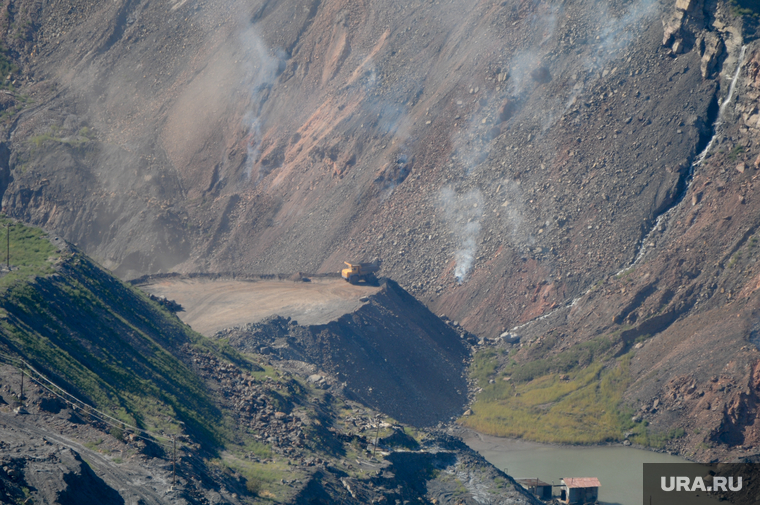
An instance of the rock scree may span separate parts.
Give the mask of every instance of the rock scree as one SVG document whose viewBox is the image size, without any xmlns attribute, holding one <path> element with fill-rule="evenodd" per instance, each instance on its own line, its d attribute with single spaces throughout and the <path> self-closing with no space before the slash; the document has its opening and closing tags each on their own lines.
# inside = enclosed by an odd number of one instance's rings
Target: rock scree
<svg viewBox="0 0 760 505">
<path fill-rule="evenodd" d="M 385 413 L 400 421 L 417 426 L 432 425 L 461 413 L 467 401 L 466 365 L 469 357 L 469 348 L 459 334 L 392 280 L 384 280 L 379 292 L 368 297 L 368 303 L 334 321 L 321 325 L 302 326 L 291 320 L 277 316 L 225 332 L 230 344 L 244 351 L 268 354 L 275 358 L 306 361 L 335 376 L 343 385 L 346 396 Z"/>
</svg>

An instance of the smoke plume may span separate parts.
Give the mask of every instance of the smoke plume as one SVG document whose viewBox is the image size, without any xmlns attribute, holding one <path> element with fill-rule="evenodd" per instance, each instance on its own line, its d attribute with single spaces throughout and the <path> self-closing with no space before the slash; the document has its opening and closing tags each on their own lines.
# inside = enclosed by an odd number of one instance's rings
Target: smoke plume
<svg viewBox="0 0 760 505">
<path fill-rule="evenodd" d="M 455 254 L 456 264 L 454 275 L 460 284 L 465 281 L 472 268 L 474 262 L 476 258 L 477 242 L 481 227 L 480 222 L 483 211 L 483 196 L 479 189 L 473 189 L 465 193 L 458 193 L 449 187 L 441 189 L 439 197 L 439 202 L 444 212 L 446 220 L 454 235 L 458 245 L 458 249 Z"/>
<path fill-rule="evenodd" d="M 250 26 L 240 34 L 239 39 L 244 52 L 244 68 L 251 95 L 251 108 L 245 116 L 244 121 L 248 129 L 246 171 L 247 178 L 251 181 L 253 167 L 259 159 L 262 136 L 261 125 L 261 110 L 277 77 L 281 72 L 287 56 L 282 50 L 273 51 L 269 49 L 254 27 Z M 265 175 L 260 168 L 254 181 L 257 185 Z"/>
</svg>

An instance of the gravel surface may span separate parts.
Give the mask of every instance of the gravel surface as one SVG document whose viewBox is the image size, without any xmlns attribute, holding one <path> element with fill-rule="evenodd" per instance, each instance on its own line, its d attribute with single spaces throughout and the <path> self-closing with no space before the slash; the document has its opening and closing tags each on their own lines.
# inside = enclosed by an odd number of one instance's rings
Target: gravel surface
<svg viewBox="0 0 760 505">
<path fill-rule="evenodd" d="M 377 292 L 380 288 L 366 285 L 351 285 L 342 279 L 316 278 L 306 282 L 297 282 L 286 280 L 269 280 L 241 281 L 170 278 L 141 286 L 145 291 L 177 302 L 185 309 L 177 315 L 195 330 L 206 336 L 211 336 L 221 329 L 257 322 L 274 315 L 289 317 L 305 325 L 325 324 L 359 308 L 366 302 L 360 300 Z"/>
</svg>

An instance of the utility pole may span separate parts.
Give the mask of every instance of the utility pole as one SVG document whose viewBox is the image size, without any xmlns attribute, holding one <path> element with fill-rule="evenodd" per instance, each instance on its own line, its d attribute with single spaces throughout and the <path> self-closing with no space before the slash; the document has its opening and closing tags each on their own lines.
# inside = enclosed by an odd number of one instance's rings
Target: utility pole
<svg viewBox="0 0 760 505">
<path fill-rule="evenodd" d="M 6 254 L 7 262 L 7 267 L 10 272 L 10 262 L 9 264 L 10 258 L 10 223 L 11 222 L 7 223 L 7 234 L 6 232 L 7 240 L 7 256 Z"/>
<path fill-rule="evenodd" d="M 172 436 L 173 446 L 173 488 L 176 484 L 176 437 Z"/>
<path fill-rule="evenodd" d="M 379 441 L 380 418 L 378 417 L 377 417 L 376 420 L 377 429 L 376 434 L 376 439 L 373 451 L 373 456 L 374 458 L 377 448 Z"/>
<path fill-rule="evenodd" d="M 19 399 L 21 403 L 22 408 L 23 406 L 23 398 L 24 392 L 23 394 L 24 384 L 24 363 L 22 360 L 21 364 L 22 363 L 20 367 L 21 375 L 21 386 L 20 395 Z"/>
</svg>

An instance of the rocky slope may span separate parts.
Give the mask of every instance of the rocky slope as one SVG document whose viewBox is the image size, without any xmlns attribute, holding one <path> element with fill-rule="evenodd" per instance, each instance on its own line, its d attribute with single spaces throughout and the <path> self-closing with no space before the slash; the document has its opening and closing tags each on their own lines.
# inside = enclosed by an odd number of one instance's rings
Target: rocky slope
<svg viewBox="0 0 760 505">
<path fill-rule="evenodd" d="M 222 342 L 213 342 L 193 332 L 162 305 L 113 276 L 57 237 L 47 237 L 38 230 L 14 224 L 11 270 L 0 274 L 0 501 L 4 503 L 127 503 L 391 503 L 416 500 L 425 503 L 539 503 L 509 477 L 493 467 L 461 442 L 443 433 L 412 429 L 341 395 L 339 390 L 307 380 L 314 373 L 303 361 L 276 368 L 258 353 L 238 353 Z M 460 357 L 463 348 L 458 336 L 438 320 L 439 346 L 430 345 L 430 351 Z M 397 300 L 409 304 L 411 298 L 392 285 Z"/>
<path fill-rule="evenodd" d="M 142 1 L 37 3 L 19 0 L 3 10 L 9 74 L 2 97 L 4 146 L 0 151 L 3 206 L 9 214 L 49 228 L 81 246 L 124 278 L 165 270 L 266 273 L 337 270 L 345 258 L 383 257 L 384 271 L 436 312 L 458 320 L 469 331 L 489 337 L 543 315 L 552 315 L 520 331 L 544 345 L 517 357 L 518 363 L 557 355 L 600 336 L 611 340 L 608 358 L 633 350 L 626 403 L 663 430 L 686 428 L 683 452 L 707 460 L 755 443 L 755 273 L 752 254 L 757 223 L 753 193 L 757 155 L 758 107 L 756 17 L 751 7 L 713 0 L 521 2 L 348 2 L 343 0 L 231 2 L 179 1 L 165 6 Z M 728 383 L 733 384 L 728 402 L 719 398 Z M 727 100 L 737 67 L 735 93 Z M 703 393 L 686 395 L 681 385 Z"/>
<path fill-rule="evenodd" d="M 418 426 L 429 426 L 461 415 L 467 400 L 466 366 L 470 356 L 469 346 L 454 329 L 447 325 L 391 280 L 384 280 L 379 293 L 369 296 L 364 306 L 325 325 L 302 326 L 280 317 L 219 333 L 239 350 L 271 355 L 280 359 L 308 362 L 334 377 L 335 382 L 342 385 L 344 394 L 349 398 L 374 408 L 402 422 Z"/>
<path fill-rule="evenodd" d="M 297 382 L 274 379 L 255 381 L 243 371 L 198 352 L 193 359 L 198 363 L 202 376 L 227 391 L 222 405 L 234 413 L 235 422 L 251 428 L 246 451 L 225 450 L 216 464 L 208 465 L 193 438 L 180 437 L 175 480 L 170 447 L 147 443 L 128 431 L 122 436 L 106 424 L 61 401 L 34 383 L 26 382 L 24 414 L 13 413 L 21 380 L 17 368 L 0 366 L 0 399 L 0 427 L 3 442 L 0 446 L 0 491 L 3 503 L 22 503 L 30 498 L 36 503 L 81 503 L 82 499 L 106 503 L 229 503 L 392 503 L 396 500 L 422 500 L 426 503 L 499 503 L 530 504 L 539 503 L 509 477 L 492 466 L 458 440 L 443 434 L 416 433 L 419 442 L 407 434 L 402 426 L 383 423 L 376 413 L 356 404 L 326 399 L 303 403 L 286 415 L 280 411 L 282 396 L 277 392 Z M 332 410 L 348 409 L 348 417 Z M 249 379 L 237 388 L 237 378 Z M 374 445 L 379 433 L 379 451 Z"/>
<path fill-rule="evenodd" d="M 633 381 L 626 394 L 627 403 L 638 411 L 637 415 L 662 430 L 676 425 L 686 429 L 686 438 L 673 442 L 673 448 L 698 459 L 728 458 L 758 451 L 756 415 L 758 349 L 756 340 L 757 294 L 756 236 L 758 223 L 754 186 L 757 153 L 753 151 L 758 126 L 750 119 L 756 112 L 757 86 L 755 82 L 757 50 L 754 43 L 748 45 L 736 74 L 735 99 L 726 105 L 724 117 L 705 162 L 695 167 L 694 177 L 680 204 L 662 219 L 643 245 L 647 252 L 634 267 L 606 279 L 571 306 L 525 330 L 527 334 L 540 335 L 550 327 L 573 341 L 583 334 L 619 333 L 622 352 L 634 350 L 632 365 Z M 733 60 L 732 72 L 739 62 Z"/>
<path fill-rule="evenodd" d="M 480 332 L 499 332 L 507 325 L 532 318 L 629 263 L 656 215 L 675 198 L 690 163 L 711 134 L 719 85 L 715 72 L 722 55 L 701 44 L 675 59 L 663 45 L 661 20 L 673 6 L 619 2 L 601 15 L 595 1 L 566 4 L 452 3 L 442 10 L 429 1 L 406 4 L 321 2 L 304 5 L 285 1 L 213 9 L 211 4 L 185 2 L 166 9 L 135 3 L 75 6 L 88 16 L 62 15 L 63 4 L 39 8 L 31 36 L 37 48 L 22 71 L 33 100 L 8 127 L 11 180 L 3 201 L 9 213 L 60 232 L 122 275 L 165 269 L 270 272 L 337 270 L 343 258 L 366 255 L 385 258 L 385 272 L 425 297 L 427 303 Z M 702 5 L 701 31 L 710 31 L 715 5 Z M 532 288 L 541 296 L 524 296 Z"/>
</svg>

